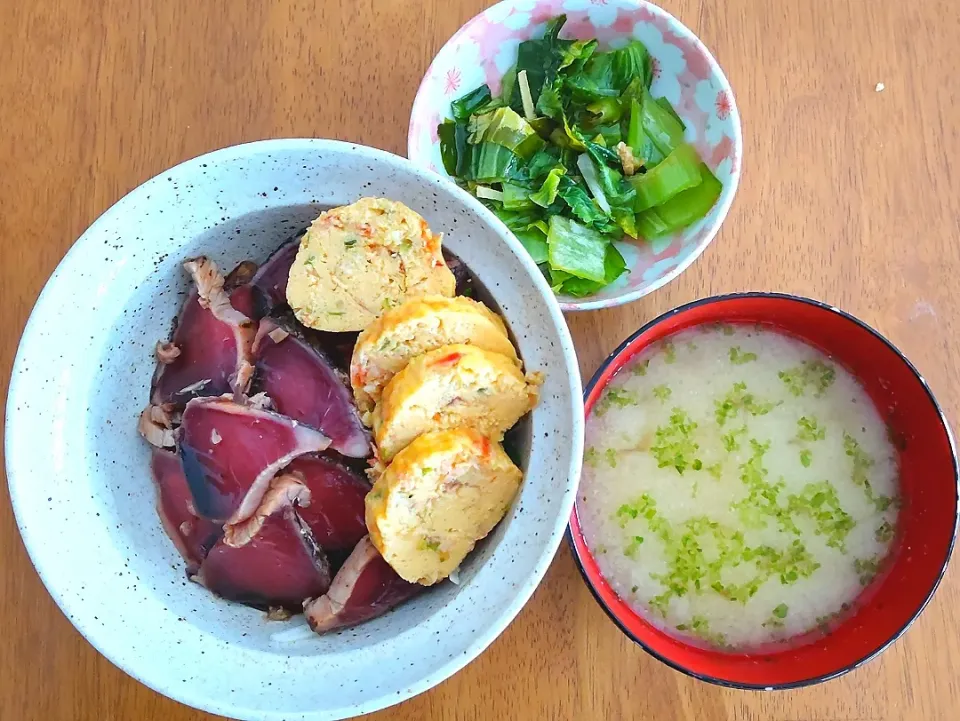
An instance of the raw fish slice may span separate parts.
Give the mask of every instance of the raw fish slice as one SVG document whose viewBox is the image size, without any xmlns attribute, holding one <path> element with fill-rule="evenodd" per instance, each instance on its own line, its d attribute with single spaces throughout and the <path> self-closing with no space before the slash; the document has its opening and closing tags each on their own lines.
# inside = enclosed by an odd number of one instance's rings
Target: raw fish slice
<svg viewBox="0 0 960 721">
<path fill-rule="evenodd" d="M 383 614 L 418 593 L 424 587 L 403 581 L 382 558 L 368 538 L 364 537 L 336 575 L 327 593 L 304 604 L 304 611 L 310 627 L 318 633 L 354 625 Z"/>
<path fill-rule="evenodd" d="M 266 318 L 261 321 L 254 346 L 257 375 L 256 387 L 270 398 L 278 412 L 321 431 L 331 439 L 331 448 L 347 456 L 361 458 L 371 455 L 370 435 L 361 421 L 350 390 L 342 374 L 335 369 L 323 352 L 294 326 L 292 322 L 283 323 L 273 318 Z"/>
<path fill-rule="evenodd" d="M 443 247 L 442 252 L 444 260 L 447 266 L 453 274 L 456 283 L 455 292 L 456 295 L 462 295 L 473 296 L 473 280 L 471 275 L 465 264 L 455 255 Z"/>
<path fill-rule="evenodd" d="M 197 517 L 193 511 L 192 498 L 178 455 L 171 451 L 156 449 L 152 453 L 151 466 L 157 490 L 157 511 L 164 529 L 187 564 L 187 574 L 195 574 L 210 549 L 223 534 L 221 527 L 214 522 Z"/>
<path fill-rule="evenodd" d="M 294 504 L 309 498 L 309 491 L 289 475 L 274 480 L 253 516 L 237 526 L 227 526 L 225 535 L 211 550 L 201 566 L 196 580 L 221 597 L 265 609 L 278 607 L 293 611 L 301 611 L 303 600 L 323 593 L 329 588 L 331 575 L 329 564 L 323 552 L 316 544 L 308 528 L 301 524 L 294 510 Z"/>
<path fill-rule="evenodd" d="M 329 458 L 314 454 L 308 454 L 295 459 L 283 472 L 299 479 L 310 492 L 309 505 L 298 504 L 297 514 L 309 526 L 317 543 L 328 553 L 340 550 L 351 551 L 366 534 L 364 498 L 371 488 L 366 480 L 356 472 Z"/>
<path fill-rule="evenodd" d="M 237 310 L 252 319 L 257 317 L 254 289 L 251 282 L 258 269 L 257 263 L 246 259 L 236 266 L 225 278 L 224 288 L 229 294 L 231 305 Z"/>
<path fill-rule="evenodd" d="M 322 433 L 288 418 L 255 406 L 238 404 L 228 399 L 206 399 L 198 398 L 188 403 L 183 413 L 180 435 L 180 454 L 197 513 L 209 519 L 234 524 L 251 516 L 261 502 L 271 480 L 278 471 L 302 454 L 326 449 L 330 442 Z"/>
<path fill-rule="evenodd" d="M 169 343 L 159 344 L 157 350 L 158 363 L 152 385 L 151 404 L 157 406 L 168 403 L 181 404 L 197 396 L 218 396 L 228 392 L 242 393 L 246 391 L 253 370 L 251 353 L 257 327 L 252 320 L 232 306 L 224 287 L 224 280 L 213 262 L 201 257 L 184 263 L 185 269 L 191 273 L 196 287 L 189 295 L 177 320 L 173 336 Z"/>
<path fill-rule="evenodd" d="M 276 308 L 287 304 L 286 295 L 286 289 L 290 269 L 296 257 L 299 246 L 299 237 L 285 243 L 272 253 L 260 267 L 250 283 L 253 293 L 257 313 L 255 317 L 260 318 L 270 313 Z"/>
</svg>

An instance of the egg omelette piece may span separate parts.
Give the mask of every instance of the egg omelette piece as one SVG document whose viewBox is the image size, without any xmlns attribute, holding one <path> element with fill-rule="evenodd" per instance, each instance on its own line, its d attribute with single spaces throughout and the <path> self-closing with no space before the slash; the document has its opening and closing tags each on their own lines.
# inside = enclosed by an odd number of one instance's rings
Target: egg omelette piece
<svg viewBox="0 0 960 721">
<path fill-rule="evenodd" d="M 506 454 L 501 445 L 473 429 L 459 428 L 424 433 L 398 454 L 377 481 L 365 501 L 366 521 L 370 539 L 384 558 L 403 579 L 431 586 L 447 577 L 456 569 L 478 541 L 488 535 L 508 511 L 522 481 L 522 473 Z"/>
<path fill-rule="evenodd" d="M 379 458 L 387 463 L 401 450 L 422 433 L 464 426 L 473 428 L 497 441 L 524 415 L 536 405 L 539 393 L 539 376 L 525 377 L 513 358 L 471 345 L 452 343 L 416 357 L 388 383 L 371 417 Z"/>
<path fill-rule="evenodd" d="M 404 369 L 412 358 L 445 345 L 456 344 L 469 344 L 508 357 L 519 366 L 520 362 L 502 318 L 478 301 L 465 297 L 428 296 L 409 300 L 398 307 L 387 311 L 361 333 L 355 345 L 350 368 L 351 383 L 357 403 L 362 415 L 371 411 L 381 396 L 383 389 L 396 373 Z"/>
<path fill-rule="evenodd" d="M 299 321 L 312 329 L 337 332 L 362 330 L 389 308 L 399 305 L 409 298 L 427 295 L 454 296 L 456 281 L 441 255 L 441 236 L 431 232 L 424 218 L 401 203 L 381 198 L 362 198 L 353 204 L 324 211 L 313 223 L 301 239 L 297 256 L 290 270 L 286 292 L 287 300 Z"/>
</svg>

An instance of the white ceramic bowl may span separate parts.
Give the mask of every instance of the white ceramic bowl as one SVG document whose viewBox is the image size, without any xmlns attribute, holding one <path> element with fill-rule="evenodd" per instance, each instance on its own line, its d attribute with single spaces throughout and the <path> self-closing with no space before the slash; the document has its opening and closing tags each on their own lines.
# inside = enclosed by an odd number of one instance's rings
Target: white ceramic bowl
<svg viewBox="0 0 960 721">
<path fill-rule="evenodd" d="M 319 140 L 273 140 L 232 147 L 185 162 L 143 184 L 108 210 L 81 236 L 46 285 L 23 334 L 10 385 L 6 421 L 6 460 L 10 495 L 25 545 L 47 589 L 73 624 L 108 659 L 146 685 L 181 702 L 221 715 L 253 720 L 335 719 L 366 713 L 401 701 L 439 683 L 479 655 L 515 617 L 544 575 L 564 532 L 578 481 L 583 440 L 581 385 L 571 338 L 548 286 L 507 229 L 475 200 L 445 180 L 389 153 L 344 143 Z M 188 284 L 179 262 L 202 252 L 226 268 L 248 257 L 260 260 L 324 207 L 349 203 L 364 195 L 390 197 L 418 210 L 496 298 L 528 367 L 546 372 L 541 403 L 531 416 L 522 492 L 505 520 L 463 565 L 460 587 L 447 582 L 387 615 L 345 632 L 281 644 L 270 637 L 283 626 L 244 606 L 223 602 L 185 578 L 183 563 L 157 521 L 147 448 L 134 430 L 138 413 L 147 400 L 155 341 L 166 336 Z"/>
<path fill-rule="evenodd" d="M 444 174 L 437 134 L 438 122 L 451 116 L 450 102 L 486 83 L 495 95 L 499 93 L 502 76 L 515 64 L 519 42 L 542 35 L 547 21 L 560 14 L 568 15 L 561 38 L 598 39 L 602 50 L 621 47 L 634 38 L 644 43 L 654 61 L 653 96 L 667 98 L 686 124 L 685 136 L 723 184 L 723 192 L 712 210 L 701 220 L 681 232 L 646 242 L 617 243 L 630 271 L 601 292 L 585 298 L 558 297 L 564 311 L 578 311 L 610 307 L 634 301 L 663 286 L 692 264 L 716 235 L 731 206 L 739 182 L 743 147 L 740 119 L 731 88 L 721 68 L 702 42 L 676 18 L 657 6 L 641 0 L 503 0 L 471 19 L 440 49 L 423 78 L 412 108 L 408 139 L 408 157 L 416 163 Z"/>
</svg>

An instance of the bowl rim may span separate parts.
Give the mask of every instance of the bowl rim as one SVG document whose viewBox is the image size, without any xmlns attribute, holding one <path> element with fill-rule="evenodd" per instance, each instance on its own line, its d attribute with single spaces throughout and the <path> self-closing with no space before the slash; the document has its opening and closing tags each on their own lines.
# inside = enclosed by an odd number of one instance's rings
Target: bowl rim
<svg viewBox="0 0 960 721">
<path fill-rule="evenodd" d="M 471 663 L 498 638 L 522 610 L 544 578 L 563 539 L 568 519 L 574 504 L 581 471 L 584 430 L 582 402 L 582 381 L 573 341 L 559 304 L 536 265 L 503 223 L 479 201 L 445 177 L 389 151 L 352 142 L 318 138 L 274 138 L 229 145 L 187 159 L 158 172 L 115 200 L 78 236 L 50 274 L 36 299 L 21 333 L 11 372 L 4 414 L 5 469 L 8 493 L 23 546 L 47 593 L 74 628 L 106 660 L 148 688 L 178 702 L 203 711 L 233 717 L 272 719 L 337 719 L 363 715 L 393 706 L 435 687 Z M 86 614 L 77 614 L 74 599 L 46 568 L 37 550 L 43 542 L 27 517 L 14 490 L 26 462 L 12 444 L 12 428 L 18 427 L 16 409 L 19 398 L 28 390 L 20 382 L 27 349 L 37 344 L 38 310 L 44 307 L 51 289 L 68 271 L 72 259 L 84 252 L 84 241 L 97 228 L 125 209 L 126 204 L 150 193 L 152 187 L 169 177 L 198 170 L 204 163 L 251 157 L 286 150 L 297 150 L 308 153 L 348 153 L 436 183 L 491 228 L 517 257 L 531 279 L 532 287 L 543 298 L 557 333 L 571 401 L 569 420 L 573 446 L 563 496 L 549 538 L 544 539 L 543 549 L 531 575 L 522 584 L 506 589 L 513 597 L 498 616 L 463 649 L 421 679 L 400 690 L 383 692 L 351 707 L 341 706 L 323 711 L 281 712 L 234 705 L 227 697 L 192 693 L 158 682 L 129 663 L 116 659 L 107 634 L 84 621 Z"/>
<path fill-rule="evenodd" d="M 675 279 L 700 257 L 719 232 L 732 206 L 738 190 L 743 167 L 744 148 L 741 118 L 734 91 L 719 63 L 697 34 L 671 13 L 660 6 L 646 0 L 629 0 L 632 4 L 662 16 L 677 29 L 679 34 L 689 37 L 706 59 L 722 90 L 726 92 L 730 102 L 730 115 L 734 131 L 733 146 L 739 153 L 740 159 L 725 190 L 718 203 L 716 220 L 711 224 L 701 240 L 682 262 L 650 283 L 636 289 L 605 299 L 564 300 L 554 294 L 563 312 L 577 312 L 612 308 L 634 302 L 660 289 Z M 425 114 L 428 107 L 426 87 L 439 55 L 458 40 L 465 30 L 487 12 L 495 8 L 512 7 L 518 0 L 501 0 L 467 20 L 437 51 L 420 82 L 411 109 L 407 137 L 407 157 L 413 162 L 426 168 L 426 158 L 415 152 L 416 147 L 413 120 L 417 115 Z M 445 173 L 440 175 L 453 182 Z"/>
<path fill-rule="evenodd" d="M 945 574 L 955 547 L 960 526 L 960 464 L 955 438 L 945 414 L 925 378 L 898 347 L 879 332 L 863 321 L 849 313 L 828 303 L 796 294 L 766 291 L 749 291 L 715 295 L 695 300 L 668 310 L 645 324 L 633 333 L 608 355 L 597 369 L 584 389 L 584 403 L 594 390 L 607 368 L 622 356 L 639 336 L 666 320 L 694 308 L 723 301 L 750 298 L 772 298 L 810 305 L 837 315 L 866 331 L 885 344 L 913 374 L 924 388 L 946 434 L 949 443 L 954 480 L 954 523 L 950 541 L 936 577 L 923 600 L 899 629 L 889 638 L 859 659 L 835 671 L 795 682 L 776 684 L 755 684 L 736 682 L 696 672 L 658 652 L 633 634 L 601 597 L 585 567 L 574 538 L 573 523 L 577 512 L 574 506 L 565 536 L 580 575 L 596 601 L 621 632 L 650 655 L 674 670 L 692 678 L 719 686 L 733 689 L 766 691 L 799 689 L 832 680 L 859 668 L 879 656 L 904 635 L 930 603 Z"/>
</svg>

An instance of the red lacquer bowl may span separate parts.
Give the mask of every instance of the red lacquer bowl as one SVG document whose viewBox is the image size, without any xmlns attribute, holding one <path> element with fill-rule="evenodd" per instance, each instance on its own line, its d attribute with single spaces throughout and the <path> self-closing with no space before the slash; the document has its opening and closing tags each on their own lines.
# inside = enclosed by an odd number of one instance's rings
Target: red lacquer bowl
<svg viewBox="0 0 960 721">
<path fill-rule="evenodd" d="M 874 658 L 904 633 L 930 600 L 944 573 L 957 534 L 958 512 L 958 467 L 955 443 L 942 411 L 923 378 L 897 348 L 861 321 L 821 302 L 793 296 L 768 293 L 747 293 L 706 298 L 667 312 L 633 334 L 601 365 L 584 392 L 587 415 L 617 371 L 651 344 L 682 330 L 707 323 L 762 323 L 814 345 L 852 372 L 866 389 L 889 426 L 898 447 L 902 503 L 897 537 L 887 567 L 861 595 L 854 613 L 827 634 L 812 633 L 793 644 L 771 652 L 740 653 L 709 650 L 686 643 L 653 626 L 629 607 L 603 578 L 583 536 L 575 508 L 570 520 L 569 539 L 581 572 L 600 604 L 623 632 L 658 659 L 677 670 L 704 681 L 740 688 L 761 689 L 794 688 L 835 678 Z"/>
</svg>

